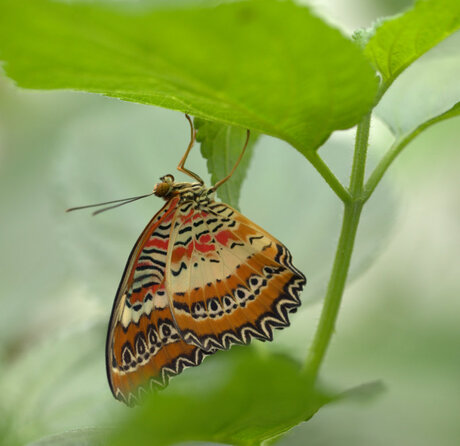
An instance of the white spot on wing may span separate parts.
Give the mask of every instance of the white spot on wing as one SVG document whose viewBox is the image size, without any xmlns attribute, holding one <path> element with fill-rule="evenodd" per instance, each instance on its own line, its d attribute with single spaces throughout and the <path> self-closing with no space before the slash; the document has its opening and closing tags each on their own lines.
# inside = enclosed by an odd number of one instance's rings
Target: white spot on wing
<svg viewBox="0 0 460 446">
<path fill-rule="evenodd" d="M 159 293 L 155 294 L 153 301 L 156 309 L 162 309 L 167 307 L 169 303 L 167 295 L 164 291 L 163 293 Z"/>
<path fill-rule="evenodd" d="M 126 328 L 130 323 L 132 319 L 131 310 L 126 306 L 125 305 L 121 318 L 121 322 L 124 328 Z"/>
</svg>

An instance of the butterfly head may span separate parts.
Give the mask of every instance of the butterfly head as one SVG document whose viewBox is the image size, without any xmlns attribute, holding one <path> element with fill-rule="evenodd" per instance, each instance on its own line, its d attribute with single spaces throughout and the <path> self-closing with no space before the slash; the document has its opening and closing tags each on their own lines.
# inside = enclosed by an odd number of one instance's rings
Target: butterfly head
<svg viewBox="0 0 460 446">
<path fill-rule="evenodd" d="M 213 196 L 214 188 L 208 188 L 201 182 L 175 182 L 174 176 L 170 174 L 160 177 L 160 182 L 155 185 L 152 193 L 157 196 L 162 198 L 167 201 L 178 195 L 182 202 L 189 201 L 194 201 L 201 204 L 205 202 L 207 203 L 213 200 Z"/>
<path fill-rule="evenodd" d="M 169 174 L 160 178 L 160 182 L 154 185 L 153 191 L 154 195 L 168 199 L 174 189 L 174 182 L 175 180 L 173 175 Z"/>
</svg>

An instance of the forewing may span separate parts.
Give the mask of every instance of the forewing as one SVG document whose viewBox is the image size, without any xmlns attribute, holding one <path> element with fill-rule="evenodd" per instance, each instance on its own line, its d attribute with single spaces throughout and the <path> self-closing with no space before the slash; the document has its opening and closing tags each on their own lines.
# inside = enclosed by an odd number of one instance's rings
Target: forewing
<svg viewBox="0 0 460 446">
<path fill-rule="evenodd" d="M 251 339 L 272 340 L 274 328 L 282 328 L 289 325 L 288 314 L 296 310 L 300 303 L 299 294 L 306 282 L 305 276 L 292 265 L 290 253 L 283 244 L 235 210 L 223 203 L 212 203 L 206 207 L 179 212 L 171 237 L 171 245 L 168 254 L 169 267 L 166 279 L 166 287 L 171 297 L 175 319 L 185 341 L 208 352 L 218 349 L 227 349 L 234 344 L 248 344 Z"/>
<path fill-rule="evenodd" d="M 206 353 L 192 344 L 185 343 L 177 329 L 171 310 L 169 298 L 165 288 L 165 270 L 171 230 L 174 224 L 179 200 L 176 198 L 169 201 L 151 220 L 137 241 L 129 257 L 115 300 L 110 321 L 107 339 L 106 356 L 108 380 L 113 393 L 116 398 L 130 405 L 135 404 L 144 391 L 156 386 L 162 387 L 166 385 L 170 376 L 180 373 L 184 367 L 198 365 Z"/>
</svg>

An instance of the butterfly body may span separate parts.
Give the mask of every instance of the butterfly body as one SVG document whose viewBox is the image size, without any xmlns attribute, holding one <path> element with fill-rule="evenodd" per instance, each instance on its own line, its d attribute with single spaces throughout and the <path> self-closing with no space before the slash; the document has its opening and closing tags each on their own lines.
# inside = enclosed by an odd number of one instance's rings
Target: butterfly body
<svg viewBox="0 0 460 446">
<path fill-rule="evenodd" d="M 204 357 L 218 350 L 225 350 L 236 344 L 248 344 L 251 339 L 272 340 L 273 329 L 289 326 L 288 314 L 300 305 L 299 294 L 306 282 L 305 276 L 292 265 L 290 253 L 283 244 L 228 205 L 213 200 L 214 187 L 208 188 L 201 183 L 176 183 L 170 174 L 154 187 L 154 194 L 165 199 L 166 203 L 147 225 L 130 254 L 115 300 L 109 325 L 106 350 L 108 379 L 114 396 L 130 405 L 135 404 L 145 391 L 167 385 L 169 377 L 180 373 L 184 368 L 200 364 Z"/>
</svg>

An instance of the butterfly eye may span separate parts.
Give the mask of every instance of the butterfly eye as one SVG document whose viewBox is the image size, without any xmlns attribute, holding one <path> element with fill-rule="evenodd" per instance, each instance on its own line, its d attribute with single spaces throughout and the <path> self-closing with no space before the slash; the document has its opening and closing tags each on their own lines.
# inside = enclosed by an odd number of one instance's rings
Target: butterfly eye
<svg viewBox="0 0 460 446">
<path fill-rule="evenodd" d="M 165 182 L 161 182 L 154 185 L 153 192 L 153 194 L 159 197 L 166 197 L 170 191 L 171 189 L 171 185 Z"/>
<path fill-rule="evenodd" d="M 173 188 L 174 184 L 174 176 L 169 174 L 160 178 L 160 183 L 155 184 L 153 190 L 153 194 L 159 197 L 168 197 L 168 196 Z"/>
</svg>

